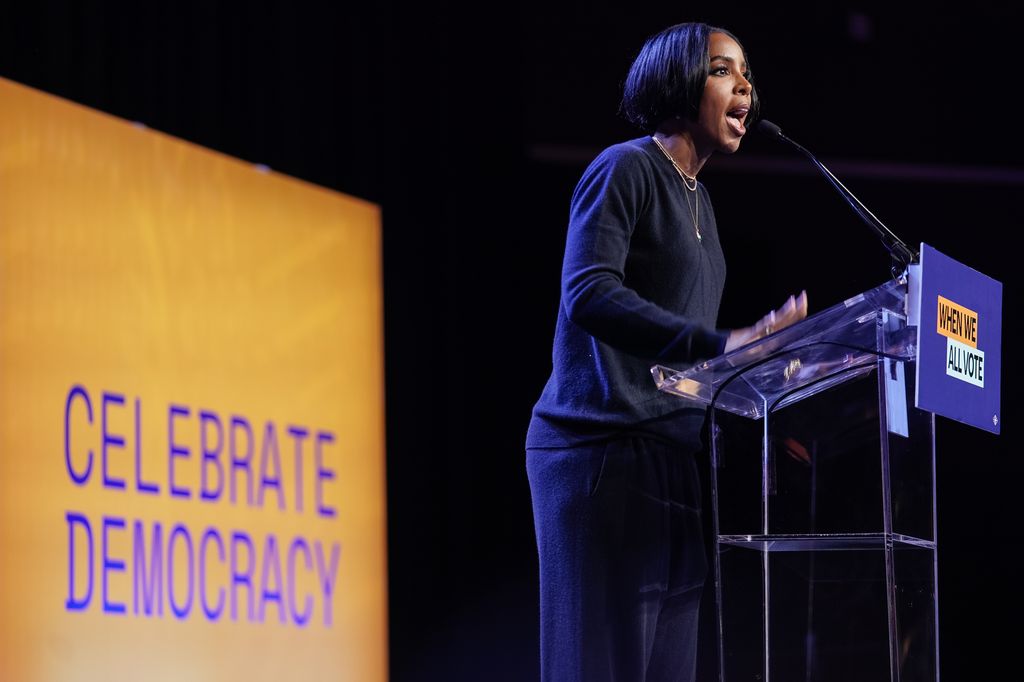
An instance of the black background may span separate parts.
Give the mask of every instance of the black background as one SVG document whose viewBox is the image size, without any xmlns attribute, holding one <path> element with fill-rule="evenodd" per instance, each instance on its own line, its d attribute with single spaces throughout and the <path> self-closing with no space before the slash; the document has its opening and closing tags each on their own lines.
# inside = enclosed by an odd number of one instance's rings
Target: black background
<svg viewBox="0 0 1024 682">
<path fill-rule="evenodd" d="M 746 46 L 768 118 L 819 156 L 905 242 L 928 244 L 1004 283 L 1002 436 L 995 436 L 938 419 L 939 579 L 942 675 L 949 680 L 997 679 L 1019 659 L 1016 621 L 1022 607 L 1015 553 L 1021 473 L 1016 416 L 1018 253 L 1010 244 L 1022 218 L 1017 33 L 1024 11 L 976 3 L 953 10 L 922 3 L 706 4 L 691 9 L 674 2 L 536 2 L 509 5 L 383 2 L 236 6 L 223 3 L 35 4 L 32 9 L 5 7 L 0 25 L 0 75 L 222 152 L 381 204 L 384 220 L 391 656 L 392 680 L 529 680 L 537 678 L 537 565 L 522 445 L 530 411 L 548 373 L 568 198 L 583 167 L 603 146 L 639 135 L 616 116 L 621 80 L 645 36 L 679 21 L 701 20 L 733 30 Z M 737 156 L 713 159 L 700 176 L 712 195 L 730 269 L 720 326 L 746 325 L 802 288 L 808 289 L 813 312 L 886 280 L 889 262 L 883 248 L 809 164 L 790 150 L 751 135 Z"/>
</svg>

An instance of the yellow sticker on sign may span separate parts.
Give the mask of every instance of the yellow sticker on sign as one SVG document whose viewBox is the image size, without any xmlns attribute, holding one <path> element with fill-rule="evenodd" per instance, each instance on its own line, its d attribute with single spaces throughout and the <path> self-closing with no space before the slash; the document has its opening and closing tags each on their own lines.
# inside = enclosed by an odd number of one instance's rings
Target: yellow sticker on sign
<svg viewBox="0 0 1024 682">
<path fill-rule="evenodd" d="M 937 296 L 938 303 L 937 326 L 938 333 L 973 348 L 977 348 L 978 320 L 978 313 L 941 296 Z"/>
</svg>

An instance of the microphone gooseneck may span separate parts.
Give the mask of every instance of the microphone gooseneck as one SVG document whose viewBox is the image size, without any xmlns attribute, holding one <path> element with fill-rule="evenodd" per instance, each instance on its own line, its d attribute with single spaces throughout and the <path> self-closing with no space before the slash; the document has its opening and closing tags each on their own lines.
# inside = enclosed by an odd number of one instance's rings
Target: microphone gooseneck
<svg viewBox="0 0 1024 682">
<path fill-rule="evenodd" d="M 783 134 L 779 126 L 763 118 L 754 126 L 758 132 L 772 138 L 777 139 L 794 147 L 810 159 L 858 215 L 866 223 L 875 231 L 893 259 L 901 264 L 904 268 L 917 261 L 918 254 L 899 238 L 887 227 L 848 190 L 830 170 L 805 148 Z"/>
</svg>

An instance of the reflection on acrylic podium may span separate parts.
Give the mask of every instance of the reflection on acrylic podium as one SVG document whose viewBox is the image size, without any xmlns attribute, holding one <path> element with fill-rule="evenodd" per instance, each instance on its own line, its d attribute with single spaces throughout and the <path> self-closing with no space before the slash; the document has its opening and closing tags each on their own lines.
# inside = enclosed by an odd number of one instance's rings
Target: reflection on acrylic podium
<svg viewBox="0 0 1024 682">
<path fill-rule="evenodd" d="M 713 517 L 719 679 L 723 682 L 858 682 L 886 680 L 911 682 L 939 680 L 933 413 L 915 408 L 916 329 L 907 325 L 905 282 L 892 281 L 850 299 L 771 336 L 681 373 L 661 365 L 651 369 L 660 390 L 711 405 L 711 510 Z"/>
</svg>

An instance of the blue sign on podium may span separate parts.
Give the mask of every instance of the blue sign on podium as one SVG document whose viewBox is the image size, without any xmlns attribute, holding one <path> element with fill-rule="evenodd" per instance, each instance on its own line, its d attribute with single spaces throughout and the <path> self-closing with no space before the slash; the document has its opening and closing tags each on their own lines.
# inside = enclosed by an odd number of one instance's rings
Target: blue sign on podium
<svg viewBox="0 0 1024 682">
<path fill-rule="evenodd" d="M 910 324 L 916 324 L 918 353 L 916 390 L 916 407 L 998 434 L 1000 427 L 1001 326 L 1002 284 L 922 243 L 919 263 L 910 268 Z"/>
</svg>

